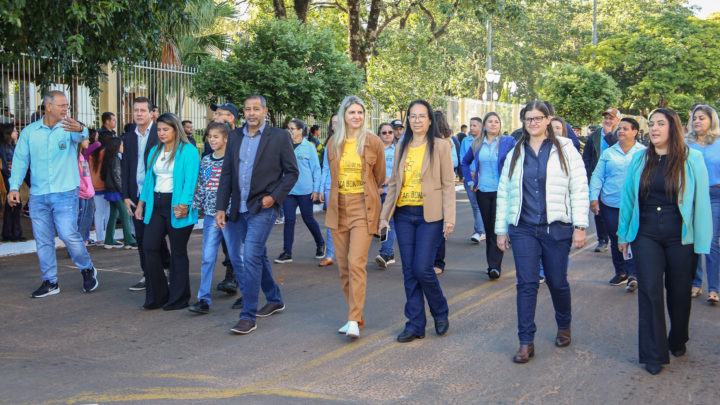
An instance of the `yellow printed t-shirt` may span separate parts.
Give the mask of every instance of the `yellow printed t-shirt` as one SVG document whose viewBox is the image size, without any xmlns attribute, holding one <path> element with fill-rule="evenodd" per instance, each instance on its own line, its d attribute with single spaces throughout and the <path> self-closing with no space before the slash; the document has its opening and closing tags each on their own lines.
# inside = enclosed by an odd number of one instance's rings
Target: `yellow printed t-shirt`
<svg viewBox="0 0 720 405">
<path fill-rule="evenodd" d="M 417 147 L 409 147 L 404 164 L 404 172 L 402 186 L 398 200 L 397 206 L 419 206 L 423 205 L 423 201 L 421 181 L 421 174 L 422 164 L 426 148 L 426 143 Z"/>
<path fill-rule="evenodd" d="M 362 177 L 362 162 L 357 150 L 357 139 L 346 139 L 340 161 L 338 179 L 339 193 L 344 194 L 351 194 L 364 193 L 364 183 Z"/>
</svg>

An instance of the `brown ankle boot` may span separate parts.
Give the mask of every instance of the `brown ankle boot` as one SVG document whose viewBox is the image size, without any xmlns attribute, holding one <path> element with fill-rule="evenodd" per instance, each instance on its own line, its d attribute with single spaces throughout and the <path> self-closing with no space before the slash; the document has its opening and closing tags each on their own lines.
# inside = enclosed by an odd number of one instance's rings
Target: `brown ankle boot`
<svg viewBox="0 0 720 405">
<path fill-rule="evenodd" d="M 520 346 L 516 354 L 514 355 L 513 360 L 516 363 L 525 363 L 529 362 L 530 358 L 534 357 L 534 343 L 529 345 L 520 345 Z"/>
<path fill-rule="evenodd" d="M 570 345 L 571 343 L 571 330 L 572 329 L 569 328 L 565 329 L 558 329 L 556 337 L 555 344 L 558 347 L 565 347 Z"/>
</svg>

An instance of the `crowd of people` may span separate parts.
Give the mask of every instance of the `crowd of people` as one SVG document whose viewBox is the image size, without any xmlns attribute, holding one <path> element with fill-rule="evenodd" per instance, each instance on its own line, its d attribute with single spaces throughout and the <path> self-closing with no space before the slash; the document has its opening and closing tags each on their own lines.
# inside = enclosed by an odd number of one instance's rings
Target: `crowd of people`
<svg viewBox="0 0 720 405">
<path fill-rule="evenodd" d="M 535 314 L 539 287 L 544 281 L 551 295 L 557 324 L 556 347 L 571 345 L 571 296 L 568 276 L 570 249 L 585 246 L 591 211 L 599 239 L 595 252 L 611 251 L 614 274 L 609 283 L 639 294 L 639 359 L 649 373 L 658 374 L 671 354 L 681 357 L 687 350 L 691 298 L 702 295 L 701 255 L 705 255 L 709 303 L 718 303 L 718 267 L 720 263 L 720 161 L 715 144 L 720 131 L 716 110 L 702 103 L 692 107 L 687 128 L 674 110 L 660 108 L 649 114 L 647 146 L 641 143 L 639 123 L 612 107 L 602 113 L 603 123 L 581 146 L 576 129 L 556 115 L 552 103 L 535 100 L 520 111 L 522 127 L 511 134 L 503 133 L 500 115 L 493 112 L 470 119 L 469 132 L 453 136 L 444 114 L 422 99 L 411 102 L 401 120 L 379 124 L 376 133 L 366 128 L 366 106 L 358 96 L 347 96 L 330 120 L 328 138 L 321 144 L 315 127 L 308 128 L 302 120 L 292 119 L 284 130 L 267 123 L 267 101 L 260 95 L 247 96 L 241 107 L 245 123 L 237 128 L 240 112 L 233 103 L 211 106 L 215 114 L 205 133 L 202 152 L 194 144 L 192 123 L 169 113 L 158 114 L 151 100 L 140 96 L 133 101 L 133 122 L 120 137 L 115 133 L 116 119 L 110 112 L 102 115 L 103 128 L 95 133 L 68 116 L 68 98 L 57 90 L 44 95 L 44 115 L 19 133 L 3 126 L 0 154 L 7 199 L 2 237 L 17 238 L 16 222 L 21 205 L 19 187 L 24 181 L 30 185 L 29 209 L 42 275 L 42 285 L 30 296 L 40 298 L 59 293 L 54 238 L 56 231 L 82 275 L 85 293 L 98 288 L 97 272 L 87 250 L 93 220 L 98 245 L 138 251 L 142 279 L 129 289 L 146 291 L 143 308 L 210 313 L 213 275 L 220 247 L 224 254 L 225 277 L 216 289 L 239 297 L 232 306 L 241 312 L 232 333 L 247 334 L 257 329 L 257 320 L 285 310 L 285 302 L 273 274 L 266 243 L 280 212 L 284 212 L 282 253 L 273 261 L 278 264 L 292 263 L 297 210 L 314 239 L 319 267 L 337 265 L 349 314 L 337 332 L 356 339 L 365 325 L 364 312 L 368 254 L 374 235 L 382 242 L 375 261 L 381 270 L 397 262 L 393 243 L 397 243 L 406 295 L 405 314 L 407 322 L 396 340 L 403 343 L 426 337 L 426 301 L 439 337 L 449 332 L 448 304 L 438 280 L 445 269 L 445 244 L 456 223 L 455 180 L 461 178 L 472 209 L 474 244 L 486 239 L 486 275 L 491 281 L 501 278 L 504 256 L 512 246 L 517 282 L 518 350 L 513 357 L 515 363 L 528 363 L 535 354 Z M 201 279 L 196 301 L 191 304 L 188 250 L 190 234 L 203 215 Z M 325 237 L 313 213 L 315 204 L 325 205 Z M 114 238 L 118 219 L 123 230 L 122 243 Z M 671 324 L 669 336 L 665 324 L 666 304 Z M 258 309 L 261 289 L 267 303 Z"/>
</svg>

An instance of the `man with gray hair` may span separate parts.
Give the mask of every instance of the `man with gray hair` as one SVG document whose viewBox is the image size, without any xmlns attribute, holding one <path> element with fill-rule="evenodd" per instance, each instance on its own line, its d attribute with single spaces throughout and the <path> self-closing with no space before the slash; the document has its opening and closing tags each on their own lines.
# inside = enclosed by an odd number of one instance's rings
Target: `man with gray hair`
<svg viewBox="0 0 720 405">
<path fill-rule="evenodd" d="M 30 295 L 34 298 L 40 298 L 60 293 L 57 277 L 57 263 L 55 249 L 55 235 L 56 231 L 67 248 L 73 262 L 81 272 L 83 279 L 83 292 L 92 292 L 98 287 L 97 272 L 90 258 L 77 226 L 80 177 L 78 168 L 77 151 L 79 143 L 88 138 L 88 131 L 84 125 L 67 116 L 69 105 L 67 97 L 61 91 L 50 91 L 44 96 L 45 114 L 42 119 L 32 123 L 23 129 L 19 137 L 13 159 L 13 170 L 9 181 L 10 191 L 7 198 L 11 207 L 20 203 L 19 188 L 30 168 L 30 215 L 43 282 L 41 286 Z"/>
</svg>

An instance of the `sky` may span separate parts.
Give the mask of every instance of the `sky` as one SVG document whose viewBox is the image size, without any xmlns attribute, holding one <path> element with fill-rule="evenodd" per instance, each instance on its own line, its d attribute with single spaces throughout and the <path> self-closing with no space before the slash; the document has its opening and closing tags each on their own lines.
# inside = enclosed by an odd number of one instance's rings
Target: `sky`
<svg viewBox="0 0 720 405">
<path fill-rule="evenodd" d="M 714 12 L 720 11 L 720 1 L 716 0 L 690 0 L 689 3 L 691 5 L 696 5 L 702 7 L 702 10 L 701 10 L 695 14 L 701 18 L 705 18 Z"/>
</svg>

